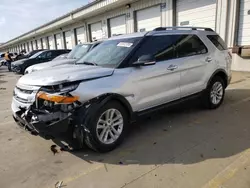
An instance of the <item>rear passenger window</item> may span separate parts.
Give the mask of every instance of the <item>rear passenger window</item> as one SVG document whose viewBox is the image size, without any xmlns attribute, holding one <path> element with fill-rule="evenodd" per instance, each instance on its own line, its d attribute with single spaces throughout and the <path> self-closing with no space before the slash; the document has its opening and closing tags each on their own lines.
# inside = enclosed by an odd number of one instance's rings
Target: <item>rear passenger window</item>
<svg viewBox="0 0 250 188">
<path fill-rule="evenodd" d="M 46 57 L 47 58 L 51 58 L 52 56 L 52 52 L 47 52 Z"/>
<path fill-rule="evenodd" d="M 176 56 L 179 58 L 196 55 L 203 54 L 207 53 L 207 49 L 203 42 L 199 39 L 199 37 L 195 35 L 182 35 L 182 36 L 176 44 Z"/>
<path fill-rule="evenodd" d="M 207 35 L 207 37 L 216 47 L 218 49 L 221 51 L 226 50 L 227 48 L 227 47 L 223 40 L 222 39 L 219 35 Z"/>
</svg>

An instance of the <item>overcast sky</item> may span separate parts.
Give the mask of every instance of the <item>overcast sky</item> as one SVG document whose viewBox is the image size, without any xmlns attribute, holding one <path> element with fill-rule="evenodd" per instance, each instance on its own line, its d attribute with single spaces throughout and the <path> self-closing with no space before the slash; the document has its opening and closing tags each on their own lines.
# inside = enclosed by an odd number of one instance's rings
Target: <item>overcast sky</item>
<svg viewBox="0 0 250 188">
<path fill-rule="evenodd" d="M 88 0 L 0 0 L 0 43 L 5 42 L 35 28 L 69 12 L 74 9 L 81 7 L 83 5 L 87 4 Z"/>
</svg>

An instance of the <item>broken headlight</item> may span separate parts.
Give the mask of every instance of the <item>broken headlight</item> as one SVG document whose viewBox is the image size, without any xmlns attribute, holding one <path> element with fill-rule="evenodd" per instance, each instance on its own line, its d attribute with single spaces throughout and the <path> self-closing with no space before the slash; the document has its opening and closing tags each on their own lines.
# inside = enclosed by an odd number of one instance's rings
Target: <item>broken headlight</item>
<svg viewBox="0 0 250 188">
<path fill-rule="evenodd" d="M 45 86 L 40 89 L 40 91 L 43 91 L 49 93 L 65 93 L 73 91 L 79 86 L 79 82 L 67 82 L 69 83 L 65 83 L 51 86 Z"/>
<path fill-rule="evenodd" d="M 64 83 L 66 84 L 62 84 L 53 86 L 48 86 L 42 87 L 36 96 L 37 100 L 41 100 L 45 102 L 42 103 L 46 106 L 52 106 L 49 104 L 71 104 L 78 101 L 79 100 L 79 96 L 72 96 L 69 92 L 73 91 L 78 87 L 79 83 Z"/>
</svg>

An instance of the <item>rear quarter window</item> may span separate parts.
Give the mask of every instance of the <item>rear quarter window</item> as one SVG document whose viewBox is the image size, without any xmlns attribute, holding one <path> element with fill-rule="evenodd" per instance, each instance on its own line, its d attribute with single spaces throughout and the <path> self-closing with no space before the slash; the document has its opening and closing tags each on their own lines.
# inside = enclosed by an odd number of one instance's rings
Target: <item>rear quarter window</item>
<svg viewBox="0 0 250 188">
<path fill-rule="evenodd" d="M 207 37 L 216 47 L 216 48 L 220 50 L 220 51 L 227 50 L 227 47 L 222 38 L 218 35 L 207 35 Z"/>
</svg>

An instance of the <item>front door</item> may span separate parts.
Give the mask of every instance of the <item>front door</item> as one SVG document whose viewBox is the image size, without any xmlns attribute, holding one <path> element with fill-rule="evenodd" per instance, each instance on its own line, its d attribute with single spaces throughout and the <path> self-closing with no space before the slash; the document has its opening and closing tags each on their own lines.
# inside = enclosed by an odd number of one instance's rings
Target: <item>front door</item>
<svg viewBox="0 0 250 188">
<path fill-rule="evenodd" d="M 132 72 L 130 77 L 131 81 L 134 86 L 135 90 L 135 96 L 139 96 L 135 99 L 136 107 L 135 111 L 140 111 L 179 99 L 180 97 L 180 86 L 179 88 L 180 80 L 180 73 L 177 66 L 175 64 L 174 53 L 174 49 L 173 44 L 176 38 L 169 35 L 156 35 L 147 37 L 133 56 L 130 63 L 137 61 L 138 58 L 143 55 L 154 55 L 157 64 L 152 65 L 136 67 L 132 67 Z"/>
</svg>

